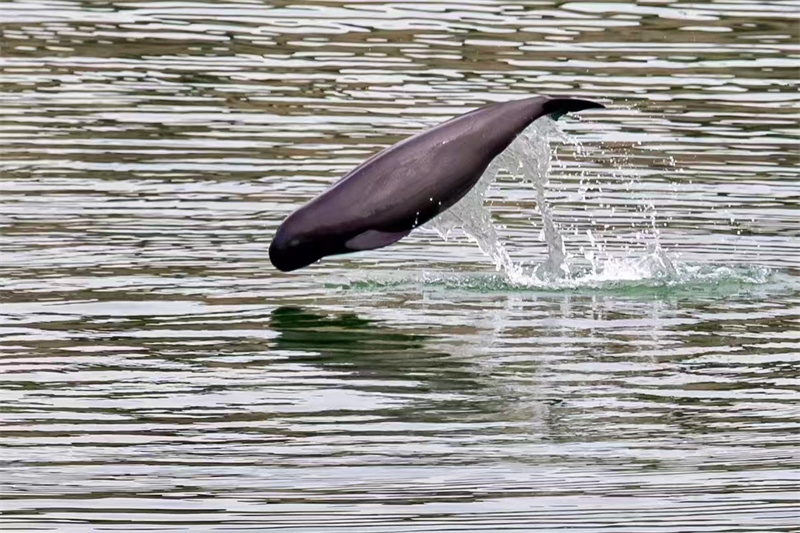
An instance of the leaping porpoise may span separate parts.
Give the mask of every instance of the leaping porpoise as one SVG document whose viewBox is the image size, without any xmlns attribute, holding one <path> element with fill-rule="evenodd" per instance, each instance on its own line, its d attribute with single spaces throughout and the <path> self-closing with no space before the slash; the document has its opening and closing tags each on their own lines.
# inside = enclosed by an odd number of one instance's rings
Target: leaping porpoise
<svg viewBox="0 0 800 533">
<path fill-rule="evenodd" d="M 326 191 L 289 215 L 279 227 L 269 249 L 269 257 L 274 267 L 286 272 L 301 268 L 327 256 L 385 247 L 408 235 L 411 231 L 457 203 L 478 181 L 493 159 L 505 149 L 532 122 L 547 114 L 556 119 L 566 113 L 593 108 L 604 108 L 602 104 L 580 99 L 537 96 L 531 98 L 488 105 L 449 120 L 431 129 L 415 135 L 375 154 L 346 175 Z"/>
</svg>

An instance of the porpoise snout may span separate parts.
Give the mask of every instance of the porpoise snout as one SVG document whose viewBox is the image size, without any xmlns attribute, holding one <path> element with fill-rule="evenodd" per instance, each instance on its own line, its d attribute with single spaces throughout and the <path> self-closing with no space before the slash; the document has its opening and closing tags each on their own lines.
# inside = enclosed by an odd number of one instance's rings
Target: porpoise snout
<svg viewBox="0 0 800 533">
<path fill-rule="evenodd" d="M 325 248 L 324 243 L 304 235 L 294 230 L 291 224 L 284 223 L 279 228 L 269 247 L 269 258 L 273 265 L 278 269 L 284 272 L 292 271 L 309 265 L 321 259 L 325 254 L 323 250 Z"/>
</svg>

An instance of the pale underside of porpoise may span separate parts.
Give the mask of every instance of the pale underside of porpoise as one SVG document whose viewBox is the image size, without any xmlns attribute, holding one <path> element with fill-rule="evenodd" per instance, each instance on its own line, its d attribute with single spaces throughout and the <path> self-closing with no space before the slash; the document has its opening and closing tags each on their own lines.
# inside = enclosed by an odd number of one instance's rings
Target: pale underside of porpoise
<svg viewBox="0 0 800 533">
<path fill-rule="evenodd" d="M 403 238 L 413 230 L 454 205 L 474 187 L 491 162 L 533 121 L 547 115 L 557 118 L 566 113 L 604 106 L 587 100 L 539 96 L 520 100 L 488 105 L 447 121 L 433 128 L 406 139 L 374 155 L 349 173 L 327 190 L 289 215 L 279 227 L 269 249 L 270 261 L 281 271 L 291 271 L 310 265 L 323 257 L 385 247 Z"/>
</svg>

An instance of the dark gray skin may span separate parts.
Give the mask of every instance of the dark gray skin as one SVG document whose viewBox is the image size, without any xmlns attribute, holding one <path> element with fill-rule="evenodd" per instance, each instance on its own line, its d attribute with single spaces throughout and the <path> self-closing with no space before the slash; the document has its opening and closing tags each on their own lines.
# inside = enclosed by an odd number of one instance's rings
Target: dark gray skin
<svg viewBox="0 0 800 533">
<path fill-rule="evenodd" d="M 457 203 L 478 181 L 492 160 L 506 148 L 532 122 L 546 114 L 556 118 L 566 113 L 605 107 L 597 103 L 579 99 L 539 96 L 526 99 L 488 105 L 447 121 L 431 129 L 404 140 L 372 156 L 323 193 L 288 216 L 278 229 L 269 249 L 270 260 L 277 269 L 287 272 L 307 266 L 326 256 L 379 248 L 389 245 L 408 235 L 411 231 Z"/>
</svg>

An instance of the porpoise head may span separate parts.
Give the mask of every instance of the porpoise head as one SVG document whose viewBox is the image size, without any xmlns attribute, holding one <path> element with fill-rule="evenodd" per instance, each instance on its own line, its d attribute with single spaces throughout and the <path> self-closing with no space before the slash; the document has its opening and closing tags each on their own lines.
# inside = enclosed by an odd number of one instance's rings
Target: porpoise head
<svg viewBox="0 0 800 533">
<path fill-rule="evenodd" d="M 282 236 L 276 235 L 269 248 L 269 256 L 270 260 L 275 267 L 284 272 L 292 271 L 309 265 L 322 258 L 324 254 L 320 253 L 318 249 L 318 244 L 311 240 L 300 237 L 287 236 L 285 230 Z"/>
<path fill-rule="evenodd" d="M 309 265 L 320 259 L 325 255 L 320 248 L 320 243 L 309 235 L 305 235 L 301 232 L 293 232 L 290 226 L 284 224 L 278 230 L 269 248 L 269 259 L 275 267 L 284 272 L 292 271 Z"/>
<path fill-rule="evenodd" d="M 269 248 L 269 258 L 275 267 L 284 272 L 292 271 L 310 265 L 326 256 L 344 252 L 344 243 L 348 237 L 338 235 L 332 228 L 319 226 L 311 218 L 306 216 L 306 209 L 302 208 L 290 215 L 280 226 Z"/>
</svg>

